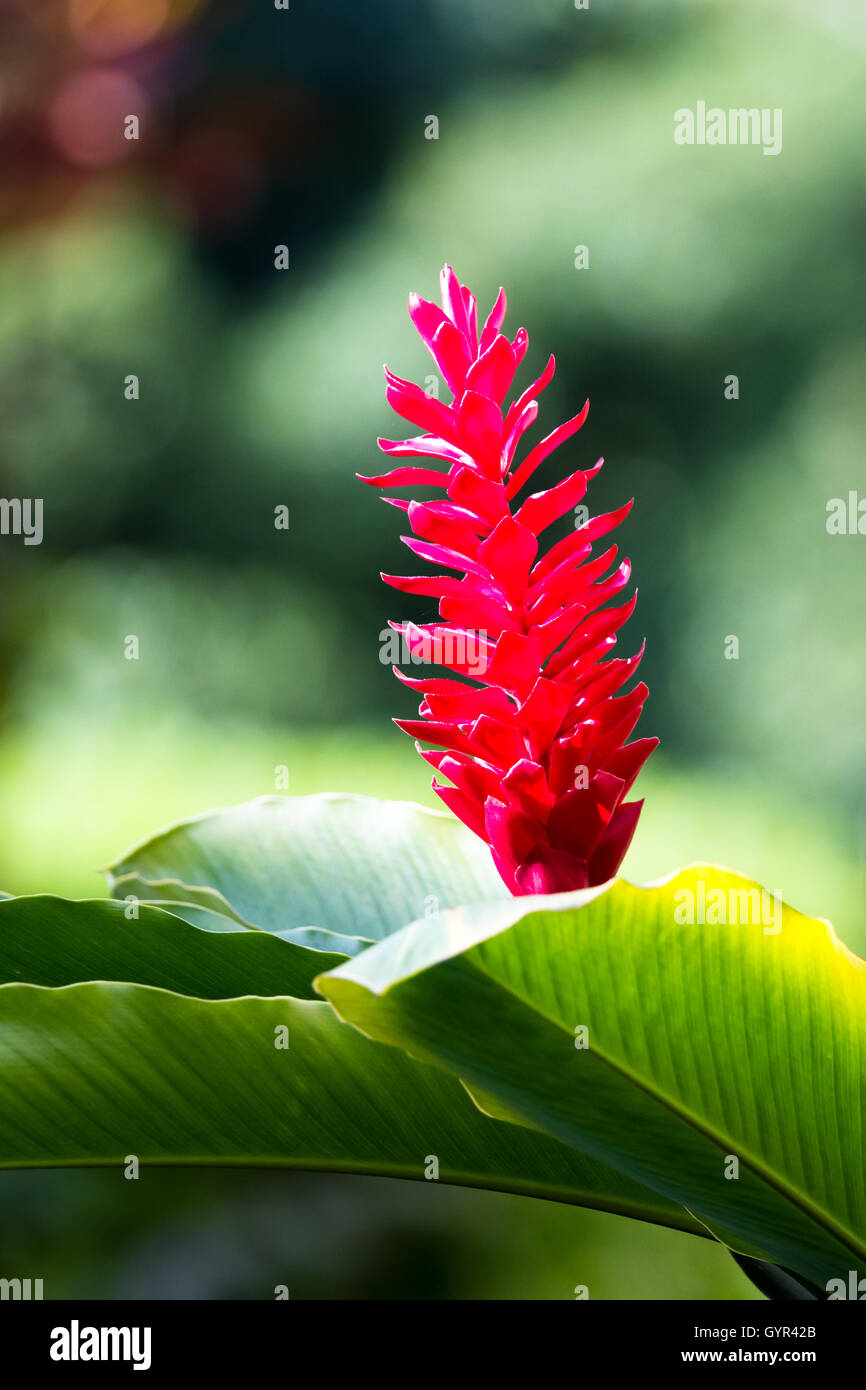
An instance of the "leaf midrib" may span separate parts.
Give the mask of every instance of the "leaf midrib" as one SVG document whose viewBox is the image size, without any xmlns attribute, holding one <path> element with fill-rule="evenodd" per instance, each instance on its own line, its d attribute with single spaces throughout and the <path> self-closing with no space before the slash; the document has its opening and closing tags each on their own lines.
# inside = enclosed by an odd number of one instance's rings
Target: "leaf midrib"
<svg viewBox="0 0 866 1390">
<path fill-rule="evenodd" d="M 740 1147 L 738 1141 L 709 1125 L 682 1103 L 669 1096 L 654 1083 L 649 1084 L 625 1064 L 615 1059 L 603 1048 L 593 1046 L 592 1052 L 608 1067 L 687 1124 L 697 1133 L 722 1149 L 735 1150 L 740 1160 L 763 1182 L 789 1201 L 811 1220 L 846 1246 L 860 1260 L 866 1261 L 866 1244 L 861 1244 L 855 1233 L 840 1223 L 829 1213 L 767 1167 L 749 1151 Z M 475 971 L 498 986 L 537 1017 L 551 1025 L 569 1039 L 571 1035 L 561 1022 L 480 964 L 471 951 L 462 958 Z"/>
</svg>

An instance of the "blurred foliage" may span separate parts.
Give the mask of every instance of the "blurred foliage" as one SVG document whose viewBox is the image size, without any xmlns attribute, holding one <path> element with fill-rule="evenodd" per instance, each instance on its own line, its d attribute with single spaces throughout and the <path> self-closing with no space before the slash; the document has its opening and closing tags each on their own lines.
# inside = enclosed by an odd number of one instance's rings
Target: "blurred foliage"
<svg viewBox="0 0 866 1390">
<path fill-rule="evenodd" d="M 80 897 L 101 896 L 104 887 L 97 869 L 163 825 L 209 808 L 279 791 L 277 772 L 287 769 L 290 794 L 303 796 L 330 789 L 441 806 L 411 745 L 362 725 L 311 737 L 308 729 L 225 721 L 209 725 L 155 711 L 143 726 L 105 731 L 96 743 L 93 728 L 59 716 L 35 733 L 26 726 L 0 746 L 0 776 L 7 794 L 0 808 L 0 889 L 14 893 L 45 891 Z M 711 861 L 754 875 L 804 913 L 829 917 L 849 946 L 866 954 L 861 875 L 842 813 L 818 815 L 808 804 L 786 803 L 771 792 L 756 768 L 722 764 L 701 773 L 678 771 L 656 758 L 641 779 L 646 802 L 638 834 L 624 865 L 625 876 L 636 882 L 650 882 L 689 862 Z M 70 828 L 70 807 L 75 808 L 74 834 Z"/>
<path fill-rule="evenodd" d="M 288 1285 L 291 1299 L 573 1299 L 576 1284 L 587 1284 L 592 1298 L 677 1299 L 760 1297 L 719 1244 L 593 1211 L 490 1192 L 387 1179 L 268 1172 L 147 1169 L 135 1183 L 110 1170 L 0 1174 L 3 1268 L 42 1272 L 45 1298 L 124 1298 L 273 1299 L 275 1284 Z"/>
<path fill-rule="evenodd" d="M 559 366 L 535 438 L 592 397 L 591 422 L 567 451 L 573 467 L 608 459 L 587 500 L 597 512 L 636 496 L 623 536 L 642 595 L 623 650 L 649 639 L 643 671 L 652 692 L 642 730 L 663 735 L 628 875 L 649 880 L 695 857 L 727 862 L 771 885 L 805 911 L 833 917 L 846 940 L 863 951 L 863 537 L 826 534 L 826 502 L 866 488 L 862 446 L 864 161 L 863 10 L 850 0 L 740 5 L 637 0 L 576 11 L 564 0 L 426 0 L 420 4 L 294 0 L 287 14 L 215 0 L 166 0 L 163 29 L 142 40 L 136 3 L 15 3 L 2 20 L 0 319 L 0 492 L 46 499 L 44 544 L 0 538 L 0 776 L 0 887 L 98 893 L 97 865 L 164 821 L 274 789 L 274 767 L 288 765 L 293 793 L 338 789 L 431 801 L 425 769 L 387 719 L 412 704 L 376 658 L 387 617 L 430 617 L 423 603 L 398 609 L 377 573 L 401 568 L 397 518 L 353 478 L 376 469 L 375 435 L 401 432 L 384 405 L 380 362 L 422 378 L 429 366 L 404 313 L 409 288 L 430 294 L 446 258 L 488 304 L 501 282 L 532 339 L 522 381 L 555 350 Z M 588 1266 L 602 1296 L 748 1297 L 745 1279 L 712 1247 L 606 1218 L 480 1194 L 293 1177 L 148 1175 L 137 1193 L 116 1174 L 0 1175 L 1 1269 L 39 1264 L 62 1291 L 205 1290 L 204 1296 L 254 1296 L 294 1259 L 303 1296 L 566 1296 Z M 137 86 L 145 116 L 139 145 L 84 161 L 65 122 L 67 84 L 109 68 Z M 784 109 L 784 150 L 676 146 L 672 112 L 696 102 Z M 331 1224 L 316 1251 L 307 1201 Z M 273 271 L 273 246 L 289 244 L 292 270 Z M 246 1251 L 235 1282 L 212 1271 Z M 740 636 L 740 661 L 723 660 L 726 635 Z M 140 637 L 140 661 L 122 659 L 127 634 Z M 724 377 L 739 375 L 740 400 L 724 400 Z M 440 140 L 423 139 L 427 114 L 440 116 Z M 590 269 L 573 269 L 575 245 L 590 247 Z M 290 507 L 290 530 L 274 530 L 275 506 Z M 140 376 L 140 400 L 123 398 L 128 373 Z"/>
</svg>

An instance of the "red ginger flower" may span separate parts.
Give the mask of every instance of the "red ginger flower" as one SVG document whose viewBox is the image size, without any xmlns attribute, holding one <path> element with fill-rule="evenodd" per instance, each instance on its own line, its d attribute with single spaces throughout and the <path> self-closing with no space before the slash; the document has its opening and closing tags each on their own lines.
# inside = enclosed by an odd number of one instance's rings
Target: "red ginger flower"
<svg viewBox="0 0 866 1390">
<path fill-rule="evenodd" d="M 401 538 L 414 554 L 462 576 L 381 577 L 403 592 L 439 599 L 440 624 L 390 624 L 407 645 L 411 658 L 443 665 L 459 678 L 409 679 L 395 667 L 396 676 L 423 696 L 418 720 L 395 720 L 409 734 L 439 746 L 419 753 L 454 785 L 432 781 L 437 794 L 467 826 L 487 842 L 503 880 L 514 895 L 563 891 L 601 884 L 614 876 L 629 846 L 643 802 L 624 799 L 658 739 L 646 738 L 627 744 L 649 690 L 642 682 L 624 696 L 614 694 L 636 672 L 644 647 L 633 658 L 605 660 L 635 605 L 636 595 L 619 607 L 601 607 L 629 582 L 628 558 L 606 577 L 618 547 L 590 559 L 593 543 L 611 532 L 633 505 L 586 521 L 538 558 L 539 535 L 580 502 L 603 461 L 525 499 L 515 512 L 510 504 L 545 458 L 582 427 L 590 405 L 537 443 L 515 467 L 517 446 L 538 415 L 537 398 L 554 376 L 553 356 L 538 379 L 505 408 L 504 401 L 529 342 L 523 327 L 511 341 L 501 333 L 507 302 L 502 289 L 478 337 L 475 299 L 448 266 L 441 273 L 442 307 L 410 294 L 409 313 L 454 398 L 449 406 L 385 369 L 388 401 L 398 414 L 425 432 L 405 441 L 378 440 L 387 455 L 444 464 L 448 470 L 414 464 L 363 480 L 377 487 L 419 485 L 443 489 L 444 498 L 428 502 L 383 499 L 406 512 L 414 535 Z"/>
</svg>

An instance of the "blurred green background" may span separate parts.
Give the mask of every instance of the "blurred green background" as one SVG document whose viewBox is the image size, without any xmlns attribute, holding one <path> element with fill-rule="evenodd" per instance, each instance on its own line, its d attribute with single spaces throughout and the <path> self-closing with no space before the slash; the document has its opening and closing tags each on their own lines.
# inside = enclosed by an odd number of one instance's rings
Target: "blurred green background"
<svg viewBox="0 0 866 1390">
<path fill-rule="evenodd" d="M 827 534 L 827 501 L 865 492 L 862 246 L 866 224 L 864 12 L 854 1 L 726 3 L 476 0 L 292 0 L 290 11 L 210 0 L 18 0 L 5 10 L 0 113 L 0 464 L 4 497 L 44 497 L 44 543 L 0 537 L 0 886 L 10 892 L 100 893 L 99 865 L 165 821 L 274 790 L 275 767 L 288 766 L 291 792 L 354 791 L 433 803 L 424 766 L 388 719 L 412 706 L 377 655 L 387 618 L 431 616 L 380 585 L 378 571 L 399 572 L 398 518 L 353 476 L 378 471 L 374 435 L 402 432 L 384 404 L 381 363 L 420 379 L 430 370 L 405 314 L 409 288 L 431 297 L 446 259 L 488 307 L 501 283 L 509 291 L 509 328 L 528 327 L 527 383 L 554 350 L 559 366 L 535 438 L 592 398 L 590 424 L 538 478 L 607 458 L 588 498 L 594 512 L 637 498 L 621 534 L 642 595 L 622 651 L 648 637 L 643 672 L 652 692 L 640 730 L 664 741 L 642 781 L 647 805 L 624 872 L 640 881 L 705 858 L 749 872 L 803 910 L 830 918 L 849 945 L 863 952 L 864 537 Z M 718 1246 L 607 1216 L 487 1193 L 313 1174 L 145 1172 L 137 1184 L 114 1172 L 0 1174 L 0 1273 L 44 1277 L 47 1296 L 269 1298 L 276 1282 L 301 1298 L 568 1298 L 580 1282 L 597 1298 L 735 1298 L 757 1296 Z M 696 104 L 783 109 L 783 151 L 674 144 L 673 111 Z M 129 111 L 142 119 L 137 143 L 119 133 Z M 275 245 L 289 246 L 290 270 L 274 270 Z M 140 399 L 124 399 L 127 374 L 140 377 Z M 127 635 L 139 637 L 140 660 L 123 659 Z M 290 507 L 289 531 L 273 527 L 277 505 Z M 724 660 L 727 636 L 740 638 L 739 661 Z M 575 246 L 589 247 L 589 269 L 574 268 Z M 728 374 L 739 376 L 739 400 L 723 396 Z M 428 115 L 439 116 L 439 140 L 423 137 Z"/>
</svg>

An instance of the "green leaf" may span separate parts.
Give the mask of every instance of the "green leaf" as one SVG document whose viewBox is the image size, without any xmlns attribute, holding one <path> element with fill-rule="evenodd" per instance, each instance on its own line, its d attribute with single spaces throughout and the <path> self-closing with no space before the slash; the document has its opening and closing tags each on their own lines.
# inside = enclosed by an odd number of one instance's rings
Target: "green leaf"
<svg viewBox="0 0 866 1390">
<path fill-rule="evenodd" d="M 732 1256 L 736 1264 L 765 1297 L 772 1301 L 814 1301 L 827 1298 L 826 1292 L 800 1279 L 789 1271 L 763 1261 L 750 1258 L 732 1251 Z"/>
<path fill-rule="evenodd" d="M 180 907 L 196 911 L 199 920 L 210 930 L 235 930 L 239 926 L 249 930 L 262 930 L 253 924 L 246 922 L 219 893 L 210 888 L 187 885 L 176 879 L 148 880 L 135 873 L 128 873 L 112 881 L 112 894 L 115 899 L 161 903 L 173 903 L 175 910 Z"/>
<path fill-rule="evenodd" d="M 133 873 L 141 881 L 179 880 L 178 894 L 185 885 L 210 890 L 224 900 L 241 920 L 268 931 L 290 935 L 304 944 L 326 944 L 308 931 L 313 927 L 358 940 L 358 946 L 382 938 L 415 919 L 461 903 L 509 898 L 485 845 L 449 815 L 406 803 L 349 795 L 318 795 L 305 797 L 266 797 L 173 825 L 130 851 L 105 870 L 113 895 L 122 897 L 132 890 L 120 880 Z"/>
<path fill-rule="evenodd" d="M 344 960 L 220 918 L 222 927 L 204 930 L 151 904 L 128 905 L 104 900 L 74 901 L 38 896 L 0 901 L 0 1166 L 113 1161 L 110 1134 L 123 1151 L 161 1162 L 260 1163 L 423 1176 L 423 1159 L 431 1150 L 442 1158 L 441 1179 L 548 1196 L 639 1216 L 692 1231 L 699 1227 L 687 1213 L 617 1173 L 540 1135 L 497 1124 L 478 1111 L 459 1082 L 365 1039 L 320 1002 L 299 1010 L 287 995 L 309 1000 L 313 975 Z M 288 1021 L 294 1066 L 286 1065 L 264 1020 Z M 232 1009 L 207 1013 L 187 1006 L 201 1000 L 232 1000 Z M 216 917 L 200 896 L 189 912 Z M 255 1002 L 240 995 L 266 996 L 270 1010 L 249 1008 Z M 125 982 L 66 987 L 85 980 Z"/>
<path fill-rule="evenodd" d="M 730 1243 L 821 1284 L 853 1268 L 866 1272 L 866 1190 L 863 1183 L 864 1077 L 866 1070 L 866 965 L 839 942 L 828 925 L 785 907 L 780 931 L 754 914 L 761 904 L 736 896 L 758 886 L 718 867 L 694 866 L 662 884 L 640 889 L 622 882 L 585 892 L 456 910 L 439 922 L 417 922 L 316 981 L 341 1015 L 369 1035 L 454 1072 L 497 1112 L 568 1142 L 683 1205 Z M 754 925 L 689 925 L 681 920 L 687 901 L 698 902 L 720 889 L 726 908 L 751 917 Z M 573 1046 L 579 1026 L 588 1027 L 588 1050 Z M 729 1155 L 738 1159 L 739 1177 L 730 1177 Z"/>
<path fill-rule="evenodd" d="M 91 980 L 127 981 L 155 986 L 206 999 L 230 998 L 245 995 L 288 995 L 309 1000 L 314 997 L 311 981 L 319 969 L 335 966 L 346 958 L 344 954 L 312 951 L 268 934 L 239 927 L 214 934 L 156 907 L 143 904 L 136 908 L 137 918 L 126 918 L 127 905 L 106 900 L 74 901 L 41 895 L 0 900 L 0 984 L 19 982 L 55 987 Z"/>
<path fill-rule="evenodd" d="M 162 906 L 194 925 L 210 931 L 236 931 L 239 927 L 260 933 L 263 929 L 244 920 L 219 892 L 210 888 L 191 886 L 176 879 L 148 880 L 135 873 L 128 873 L 113 881 L 112 892 L 116 899 L 125 900 L 129 898 Z M 314 927 L 304 928 L 296 927 L 268 933 L 314 951 L 334 952 L 343 956 L 350 956 L 367 947 L 371 941 Z"/>
<path fill-rule="evenodd" d="M 53 990 L 19 983 L 0 987 L 0 1167 L 122 1163 L 131 1154 L 144 1163 L 265 1165 L 422 1178 L 432 1156 L 438 1157 L 440 1181 L 533 1195 L 610 1210 L 701 1233 L 685 1211 L 550 1138 L 482 1116 L 458 1081 L 439 1070 L 414 1063 L 399 1050 L 372 1043 L 338 1019 L 328 1004 L 276 998 L 208 1002 L 134 984 L 88 983 Z M 258 948 L 268 940 L 248 933 L 245 941 Z M 288 1049 L 275 1046 L 288 1028 Z"/>
</svg>

